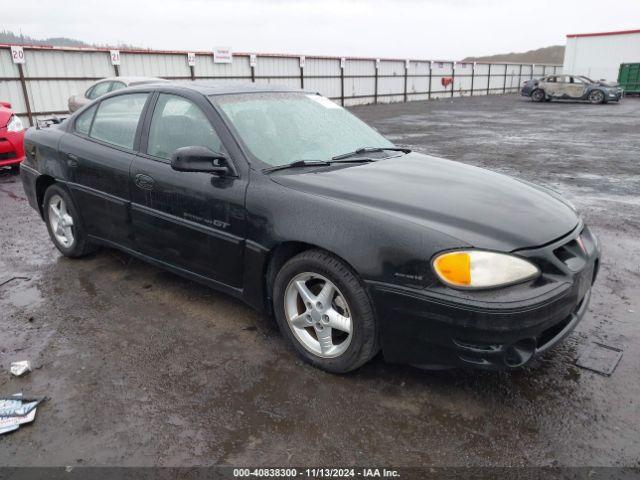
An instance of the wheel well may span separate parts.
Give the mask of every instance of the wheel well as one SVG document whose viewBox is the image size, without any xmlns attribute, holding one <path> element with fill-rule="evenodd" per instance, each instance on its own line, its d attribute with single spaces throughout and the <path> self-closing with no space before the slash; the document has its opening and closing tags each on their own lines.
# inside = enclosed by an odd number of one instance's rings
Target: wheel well
<svg viewBox="0 0 640 480">
<path fill-rule="evenodd" d="M 266 264 L 266 269 L 264 277 L 265 307 L 266 312 L 272 315 L 272 301 L 273 283 L 277 274 L 280 269 L 289 259 L 302 252 L 307 250 L 319 248 L 315 245 L 302 242 L 291 241 L 280 243 L 269 252 Z"/>
<path fill-rule="evenodd" d="M 55 179 L 48 175 L 42 175 L 37 178 L 36 183 L 36 188 L 37 202 L 41 216 L 43 215 L 43 204 L 45 192 L 49 186 L 55 183 Z"/>
<path fill-rule="evenodd" d="M 357 277 L 357 273 L 350 263 L 338 255 L 331 251 L 313 244 L 302 242 L 292 241 L 288 241 L 279 244 L 269 252 L 266 269 L 264 277 L 265 306 L 265 310 L 270 316 L 273 312 L 272 305 L 272 298 L 273 284 L 276 276 L 281 267 L 290 259 L 299 254 L 305 251 L 314 249 L 324 251 L 334 256 L 344 262 Z"/>
</svg>

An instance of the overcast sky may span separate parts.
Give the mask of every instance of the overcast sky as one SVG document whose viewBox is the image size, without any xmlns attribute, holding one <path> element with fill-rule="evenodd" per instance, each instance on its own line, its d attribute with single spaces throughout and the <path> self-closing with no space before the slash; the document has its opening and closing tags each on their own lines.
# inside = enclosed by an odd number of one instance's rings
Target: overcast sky
<svg viewBox="0 0 640 480">
<path fill-rule="evenodd" d="M 222 0 L 218 1 L 108 0 L 21 0 L 9 8 L 1 8 L 0 27 L 35 37 L 65 36 L 93 43 L 107 44 L 126 43 L 148 48 L 187 50 L 210 50 L 215 46 L 229 46 L 236 52 L 256 52 L 437 59 L 460 59 L 465 57 L 534 49 L 555 44 L 564 44 L 566 34 L 640 28 L 640 0 L 619 0 L 612 2 L 597 0 L 326 0 Z"/>
</svg>

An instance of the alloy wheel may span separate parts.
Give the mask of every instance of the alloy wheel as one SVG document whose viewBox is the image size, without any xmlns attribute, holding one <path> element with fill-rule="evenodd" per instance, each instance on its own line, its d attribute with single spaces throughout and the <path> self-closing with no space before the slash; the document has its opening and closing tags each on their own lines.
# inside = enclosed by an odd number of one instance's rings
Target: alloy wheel
<svg viewBox="0 0 640 480">
<path fill-rule="evenodd" d="M 305 349 L 321 358 L 335 358 L 344 353 L 350 345 L 353 334 L 353 323 L 350 309 L 345 298 L 336 285 L 328 279 L 320 274 L 309 272 L 297 274 L 289 283 L 284 294 L 284 306 L 285 314 L 288 324 L 296 338 Z"/>
<path fill-rule="evenodd" d="M 50 198 L 48 206 L 48 214 L 51 230 L 56 240 L 65 248 L 70 248 L 73 244 L 75 240 L 73 228 L 74 224 L 74 220 L 68 211 L 67 206 L 63 198 L 56 194 Z"/>
<path fill-rule="evenodd" d="M 595 104 L 602 103 L 604 100 L 604 94 L 599 90 L 595 90 L 590 94 L 589 98 L 590 102 Z"/>
</svg>

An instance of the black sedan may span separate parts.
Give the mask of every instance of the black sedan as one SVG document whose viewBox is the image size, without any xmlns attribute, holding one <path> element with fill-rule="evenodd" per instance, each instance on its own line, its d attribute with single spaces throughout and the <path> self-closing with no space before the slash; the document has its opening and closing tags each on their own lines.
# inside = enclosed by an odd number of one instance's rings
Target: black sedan
<svg viewBox="0 0 640 480">
<path fill-rule="evenodd" d="M 29 203 L 40 213 L 57 248 L 67 257 L 82 257 L 100 246 L 116 248 L 171 271 L 236 296 L 258 310 L 274 315 L 284 336 L 307 362 L 331 372 L 345 372 L 363 365 L 381 349 L 387 361 L 428 366 L 468 366 L 493 369 L 518 368 L 557 343 L 573 329 L 584 314 L 598 267 L 598 242 L 569 203 L 552 191 L 483 169 L 398 148 L 347 111 L 320 95 L 265 86 L 211 86 L 163 84 L 128 88 L 103 96 L 56 126 L 28 130 L 25 141 L 27 157 L 20 172 Z"/>
</svg>

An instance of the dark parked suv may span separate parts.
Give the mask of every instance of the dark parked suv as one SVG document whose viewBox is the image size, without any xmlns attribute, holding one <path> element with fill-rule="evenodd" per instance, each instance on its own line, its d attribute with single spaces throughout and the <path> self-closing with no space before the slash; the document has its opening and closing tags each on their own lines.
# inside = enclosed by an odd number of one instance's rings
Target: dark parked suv
<svg viewBox="0 0 640 480">
<path fill-rule="evenodd" d="M 105 95 L 56 126 L 28 130 L 25 141 L 27 157 L 20 171 L 29 203 L 40 213 L 57 248 L 68 257 L 84 256 L 99 246 L 112 247 L 239 298 L 255 308 L 274 315 L 283 334 L 305 360 L 330 372 L 345 372 L 359 367 L 381 350 L 388 361 L 427 365 L 468 366 L 493 369 L 519 368 L 563 339 L 584 315 L 598 267 L 599 244 L 573 207 L 553 191 L 479 168 L 398 148 L 337 104 L 317 94 L 265 86 L 211 86 L 161 84 L 135 87 Z"/>
</svg>

